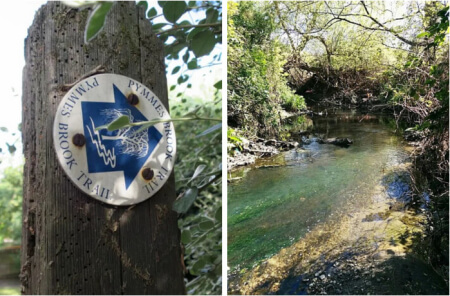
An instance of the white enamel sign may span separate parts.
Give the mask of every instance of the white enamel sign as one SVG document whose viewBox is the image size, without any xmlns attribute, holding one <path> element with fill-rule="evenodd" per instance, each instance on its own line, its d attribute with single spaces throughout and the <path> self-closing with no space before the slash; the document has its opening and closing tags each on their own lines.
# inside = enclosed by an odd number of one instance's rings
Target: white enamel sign
<svg viewBox="0 0 450 296">
<path fill-rule="evenodd" d="M 174 128 L 172 122 L 163 122 L 141 131 L 139 126 L 126 127 L 112 132 L 97 128 L 106 125 L 125 115 L 129 117 L 130 122 L 138 122 L 171 118 L 162 103 L 150 89 L 135 80 L 124 76 L 112 74 L 100 74 L 85 79 L 76 84 L 64 97 L 60 103 L 55 118 L 53 131 L 54 145 L 59 161 L 65 172 L 77 187 L 94 198 L 112 205 L 127 205 L 139 203 L 149 198 L 157 192 L 168 179 L 173 168 L 176 150 L 176 142 Z"/>
</svg>

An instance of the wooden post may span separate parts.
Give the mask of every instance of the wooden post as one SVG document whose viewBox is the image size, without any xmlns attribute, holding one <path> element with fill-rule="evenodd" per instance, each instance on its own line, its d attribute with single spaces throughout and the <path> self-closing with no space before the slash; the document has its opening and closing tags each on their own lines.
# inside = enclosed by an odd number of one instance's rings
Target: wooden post
<svg viewBox="0 0 450 296">
<path fill-rule="evenodd" d="M 158 96 L 168 109 L 166 77 L 162 44 L 151 31 L 150 23 L 144 17 L 145 13 L 132 2 L 121 2 L 115 3 L 107 18 L 103 32 L 88 45 L 84 44 L 83 37 L 88 11 L 71 9 L 58 2 L 50 2 L 39 9 L 25 43 L 26 65 L 23 72 L 23 139 L 25 159 L 24 179 L 23 230 L 21 275 L 23 294 L 185 294 L 181 257 L 180 239 L 176 213 L 170 209 L 175 197 L 174 174 L 155 196 L 142 203 L 129 207 L 115 207 L 100 202 L 84 194 L 72 184 L 59 165 L 54 149 L 52 134 L 53 122 L 58 105 L 65 93 L 63 85 L 75 82 L 94 69 L 105 68 L 107 73 L 121 74 L 141 82 L 148 87 Z"/>
</svg>

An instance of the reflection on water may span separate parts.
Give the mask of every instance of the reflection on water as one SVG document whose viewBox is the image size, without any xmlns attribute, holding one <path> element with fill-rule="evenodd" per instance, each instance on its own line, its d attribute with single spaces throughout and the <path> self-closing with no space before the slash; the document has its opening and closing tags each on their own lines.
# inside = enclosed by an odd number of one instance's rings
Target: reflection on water
<svg viewBox="0 0 450 296">
<path fill-rule="evenodd" d="M 382 124 L 382 118 L 341 112 L 327 117 L 313 117 L 314 133 L 327 137 L 347 137 L 352 139 L 354 144 L 348 148 L 312 142 L 301 149 L 290 151 L 283 154 L 286 166 L 254 169 L 248 172 L 243 179 L 228 186 L 228 260 L 231 270 L 251 267 L 264 259 L 271 257 L 285 247 L 302 237 L 317 225 L 343 212 L 348 213 L 355 211 L 365 203 L 364 197 L 369 196 L 375 186 L 380 184 L 384 172 L 393 166 L 402 163 L 407 156 L 400 139 L 386 125 Z"/>
</svg>

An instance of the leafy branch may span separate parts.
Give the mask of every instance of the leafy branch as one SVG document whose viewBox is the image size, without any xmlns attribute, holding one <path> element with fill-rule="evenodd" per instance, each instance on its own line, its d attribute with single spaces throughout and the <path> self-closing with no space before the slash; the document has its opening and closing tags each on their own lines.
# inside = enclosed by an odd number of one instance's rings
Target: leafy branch
<svg viewBox="0 0 450 296">
<path fill-rule="evenodd" d="M 216 22 L 218 23 L 204 24 L 200 24 L 182 25 L 175 25 L 170 29 L 169 29 L 162 31 L 156 33 L 156 35 L 159 35 L 167 33 L 181 29 L 199 28 L 212 27 L 217 27 L 221 28 L 222 24 L 221 22 Z"/>
<path fill-rule="evenodd" d="M 134 122 L 130 122 L 129 116 L 123 115 L 118 118 L 109 124 L 101 126 L 96 128 L 96 130 L 101 130 L 106 129 L 109 131 L 114 131 L 125 128 L 131 127 L 135 127 L 140 126 L 141 128 L 135 132 L 137 133 L 143 130 L 160 123 L 171 122 L 177 122 L 197 120 L 201 120 L 221 122 L 222 120 L 217 118 L 201 117 L 196 115 L 192 117 L 169 118 L 152 120 L 148 121 Z"/>
</svg>

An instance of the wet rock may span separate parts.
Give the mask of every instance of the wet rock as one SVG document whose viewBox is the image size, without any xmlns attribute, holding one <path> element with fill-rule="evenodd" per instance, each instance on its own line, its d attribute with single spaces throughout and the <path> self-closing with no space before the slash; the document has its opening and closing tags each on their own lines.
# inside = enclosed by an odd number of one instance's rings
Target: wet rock
<svg viewBox="0 0 450 296">
<path fill-rule="evenodd" d="M 233 156 L 229 156 L 227 159 L 227 166 L 228 170 L 229 170 L 234 167 L 241 166 L 249 165 L 254 163 L 256 158 L 255 156 L 247 153 L 246 154 L 240 153 Z"/>
<path fill-rule="evenodd" d="M 306 136 L 302 136 L 301 139 L 302 143 L 307 145 L 311 143 L 311 139 L 307 138 Z"/>
<path fill-rule="evenodd" d="M 268 139 L 270 140 L 266 140 L 264 143 L 265 145 L 270 146 L 275 146 L 277 144 L 277 140 L 273 139 Z"/>
<path fill-rule="evenodd" d="M 351 139 L 347 138 L 333 138 L 325 139 L 319 138 L 318 141 L 321 144 L 333 144 L 337 146 L 348 148 L 353 142 Z"/>
<path fill-rule="evenodd" d="M 271 139 L 264 142 L 264 145 L 278 148 L 282 150 L 288 150 L 293 149 L 298 147 L 299 143 L 294 141 L 295 142 L 285 141 L 278 141 L 274 139 Z"/>
<path fill-rule="evenodd" d="M 267 157 L 278 154 L 279 150 L 274 146 L 268 146 L 267 143 L 278 143 L 275 139 L 266 141 L 260 138 L 256 138 L 256 141 L 246 140 L 248 139 L 242 139 L 242 143 L 240 149 L 236 147 L 233 151 L 234 155 L 227 157 L 227 165 L 228 171 L 235 167 L 242 166 L 250 165 L 255 163 L 256 158 L 261 157 Z"/>
<path fill-rule="evenodd" d="M 241 146 L 242 146 L 244 150 L 249 148 L 250 142 L 248 139 L 244 138 L 242 138 L 241 141 Z"/>
<path fill-rule="evenodd" d="M 299 144 L 298 142 L 289 142 L 285 141 L 287 142 L 280 142 L 280 147 L 284 149 L 288 149 L 286 150 L 297 148 Z"/>
<path fill-rule="evenodd" d="M 405 130 L 403 136 L 406 141 L 411 142 L 416 142 L 421 140 L 426 136 L 424 132 L 422 131 L 418 131 L 413 129 L 415 128 L 409 128 Z"/>
</svg>

